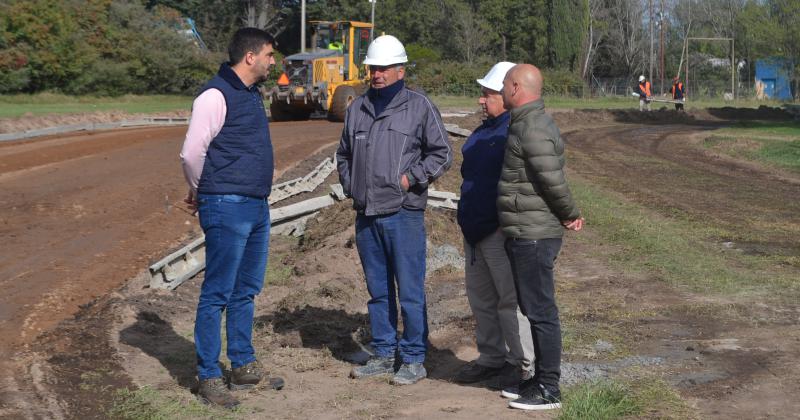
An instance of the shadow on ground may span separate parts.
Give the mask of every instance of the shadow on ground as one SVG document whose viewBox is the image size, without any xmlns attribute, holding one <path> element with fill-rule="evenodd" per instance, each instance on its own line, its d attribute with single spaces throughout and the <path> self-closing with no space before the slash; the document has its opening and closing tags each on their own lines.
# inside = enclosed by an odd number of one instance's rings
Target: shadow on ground
<svg viewBox="0 0 800 420">
<path fill-rule="evenodd" d="M 364 362 L 369 356 L 370 348 L 369 319 L 367 314 L 349 313 L 340 309 L 329 309 L 310 306 L 291 309 L 282 309 L 274 313 L 256 317 L 254 324 L 256 329 L 262 329 L 271 324 L 275 333 L 283 335 L 298 334 L 299 342 L 293 344 L 312 349 L 320 349 L 327 348 L 336 359 L 354 364 Z M 430 379 L 449 381 L 466 362 L 456 357 L 452 350 L 445 348 L 438 348 L 430 343 L 425 364 Z"/>
<path fill-rule="evenodd" d="M 120 332 L 120 342 L 138 348 L 148 355 L 157 359 L 162 364 L 181 387 L 192 389 L 197 386 L 196 376 L 196 364 L 194 343 L 176 333 L 170 324 L 154 312 L 142 311 L 137 314 L 137 321 Z"/>
</svg>

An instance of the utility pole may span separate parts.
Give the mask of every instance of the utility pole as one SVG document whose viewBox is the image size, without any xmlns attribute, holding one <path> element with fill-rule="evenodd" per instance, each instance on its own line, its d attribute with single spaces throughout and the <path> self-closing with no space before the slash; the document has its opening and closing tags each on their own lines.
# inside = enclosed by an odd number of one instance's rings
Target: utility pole
<svg viewBox="0 0 800 420">
<path fill-rule="evenodd" d="M 664 0 L 660 0 L 659 28 L 660 30 L 660 44 L 659 48 L 660 54 L 660 69 L 659 67 L 660 83 L 661 87 L 660 88 L 662 96 L 664 93 L 665 60 L 664 59 Z"/>
<path fill-rule="evenodd" d="M 653 78 L 653 49 L 654 45 L 653 28 L 653 0 L 648 0 L 649 6 L 649 25 L 650 43 L 649 58 L 648 56 L 649 62 L 649 68 L 648 79 L 652 84 Z"/>
<path fill-rule="evenodd" d="M 302 0 L 301 5 L 301 53 L 306 53 L 306 1 Z"/>
<path fill-rule="evenodd" d="M 370 30 L 370 41 L 374 40 L 374 32 L 375 12 L 375 7 L 377 0 L 368 0 L 371 4 L 371 22 L 372 26 Z"/>
</svg>

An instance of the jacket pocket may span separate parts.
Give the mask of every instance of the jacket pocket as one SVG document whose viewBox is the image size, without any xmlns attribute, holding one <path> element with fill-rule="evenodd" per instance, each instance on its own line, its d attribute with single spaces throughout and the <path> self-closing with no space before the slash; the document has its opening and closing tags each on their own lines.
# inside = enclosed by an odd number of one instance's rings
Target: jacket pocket
<svg viewBox="0 0 800 420">
<path fill-rule="evenodd" d="M 402 175 L 409 173 L 413 162 L 416 161 L 415 156 L 417 155 L 418 143 L 416 133 L 416 126 L 403 121 L 393 121 L 389 127 L 389 135 L 391 146 L 391 154 L 393 178 L 395 183 L 402 193 L 404 192 L 400 183 Z"/>
<path fill-rule="evenodd" d="M 352 197 L 357 208 L 362 208 L 366 200 L 366 184 L 368 176 L 367 170 L 369 155 L 368 145 L 369 131 L 357 131 L 353 133 L 351 148 L 352 153 L 348 187 L 351 198 Z"/>
</svg>

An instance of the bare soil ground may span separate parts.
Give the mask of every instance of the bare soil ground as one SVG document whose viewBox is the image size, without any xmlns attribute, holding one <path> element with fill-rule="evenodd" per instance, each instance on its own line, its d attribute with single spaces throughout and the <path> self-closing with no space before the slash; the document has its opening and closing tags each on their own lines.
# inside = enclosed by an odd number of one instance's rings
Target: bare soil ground
<svg viewBox="0 0 800 420">
<path fill-rule="evenodd" d="M 196 219 L 185 211 L 181 202 L 186 192 L 178 157 L 186 127 L 169 127 L 105 131 L 48 137 L 0 144 L 0 230 L 4 244 L 0 264 L 0 284 L 4 290 L 0 312 L 0 353 L 5 354 L 31 349 L 36 337 L 68 318 L 97 298 L 104 298 L 180 242 L 197 234 Z M 272 132 L 276 157 L 276 167 L 279 174 L 319 150 L 336 142 L 341 125 L 311 121 L 305 124 L 287 123 L 273 124 Z M 30 381 L 17 382 L 10 373 L 20 368 L 18 364 L 4 360 L 0 364 L 4 384 L 2 393 L 31 387 Z M 104 335 L 99 329 L 91 333 Z"/>
<path fill-rule="evenodd" d="M 196 385 L 192 336 L 194 310 L 202 275 L 172 292 L 147 289 L 146 264 L 198 232 L 196 221 L 178 208 L 184 185 L 176 158 L 183 130 L 170 128 L 84 134 L 74 138 L 54 138 L 0 146 L 0 228 L 5 244 L 0 265 L 0 280 L 5 291 L 0 312 L 0 351 L 10 356 L 0 372 L 0 418 L 146 418 L 156 410 L 175 418 L 488 418 L 551 417 L 509 410 L 497 393 L 482 386 L 460 386 L 449 380 L 464 363 L 475 358 L 472 318 L 465 297 L 462 271 L 448 266 L 430 273 L 427 284 L 431 347 L 426 365 L 431 378 L 411 387 L 392 387 L 385 378 L 354 381 L 346 376 L 368 340 L 367 296 L 353 238 L 353 214 L 346 202 L 328 208 L 309 224 L 303 238 L 273 237 L 265 290 L 258 298 L 254 339 L 259 358 L 289 384 L 283 391 L 257 390 L 237 393 L 244 406 L 235 413 L 197 407 L 192 392 Z M 614 244 L 606 244 L 593 229 L 589 214 L 584 236 L 567 235 L 556 272 L 566 334 L 611 337 L 611 343 L 582 339 L 564 354 L 564 384 L 600 378 L 655 376 L 669 383 L 685 403 L 677 407 L 666 401 L 646 408 L 641 418 L 798 418 L 800 370 L 795 361 L 800 354 L 800 306 L 780 296 L 734 296 L 703 293 L 663 282 L 654 275 L 623 273 L 608 261 Z M 714 156 L 698 144 L 704 133 L 738 118 L 768 119 L 785 118 L 776 111 L 721 109 L 694 113 L 603 111 L 560 112 L 555 115 L 568 143 L 570 176 L 609 189 L 659 215 L 675 215 L 741 232 L 738 237 L 718 238 L 743 251 L 782 256 L 798 254 L 800 180 L 795 174 L 776 174 L 757 165 Z M 287 168 L 282 181 L 301 175 L 331 153 L 341 126 L 320 122 L 273 124 L 279 168 Z M 443 245 L 462 246 L 451 212 L 428 211 L 429 262 Z M 456 192 L 460 181 L 458 162 L 435 187 Z M 475 115 L 449 120 L 471 130 L 480 120 Z M 124 397 L 118 389 L 150 389 L 145 399 L 142 392 Z M 782 268 L 800 276 L 800 266 L 788 266 Z M 327 193 L 326 184 L 308 197 Z M 453 137 L 453 147 L 459 149 L 464 140 Z"/>
</svg>

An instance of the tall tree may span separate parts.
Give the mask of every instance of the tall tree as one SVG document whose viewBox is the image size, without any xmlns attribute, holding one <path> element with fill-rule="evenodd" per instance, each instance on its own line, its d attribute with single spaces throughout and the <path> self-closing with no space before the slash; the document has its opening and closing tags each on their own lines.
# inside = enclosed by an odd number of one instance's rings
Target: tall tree
<svg viewBox="0 0 800 420">
<path fill-rule="evenodd" d="M 578 70 L 581 66 L 580 58 L 589 25 L 589 15 L 588 0 L 548 0 L 548 62 L 552 68 L 574 71 Z"/>
<path fill-rule="evenodd" d="M 485 34 L 490 30 L 489 24 L 475 13 L 468 4 L 456 3 L 451 7 L 452 11 L 450 14 L 453 18 L 453 28 L 456 36 L 450 38 L 456 40 L 453 47 L 460 51 L 461 58 L 469 64 L 473 64 L 481 52 L 485 49 L 488 44 L 488 40 Z"/>
<path fill-rule="evenodd" d="M 612 75 L 630 77 L 643 71 L 645 67 L 646 49 L 644 38 L 643 16 L 645 11 L 640 0 L 607 0 L 609 19 L 608 41 L 606 45 L 606 52 L 613 65 L 611 69 Z"/>
</svg>

